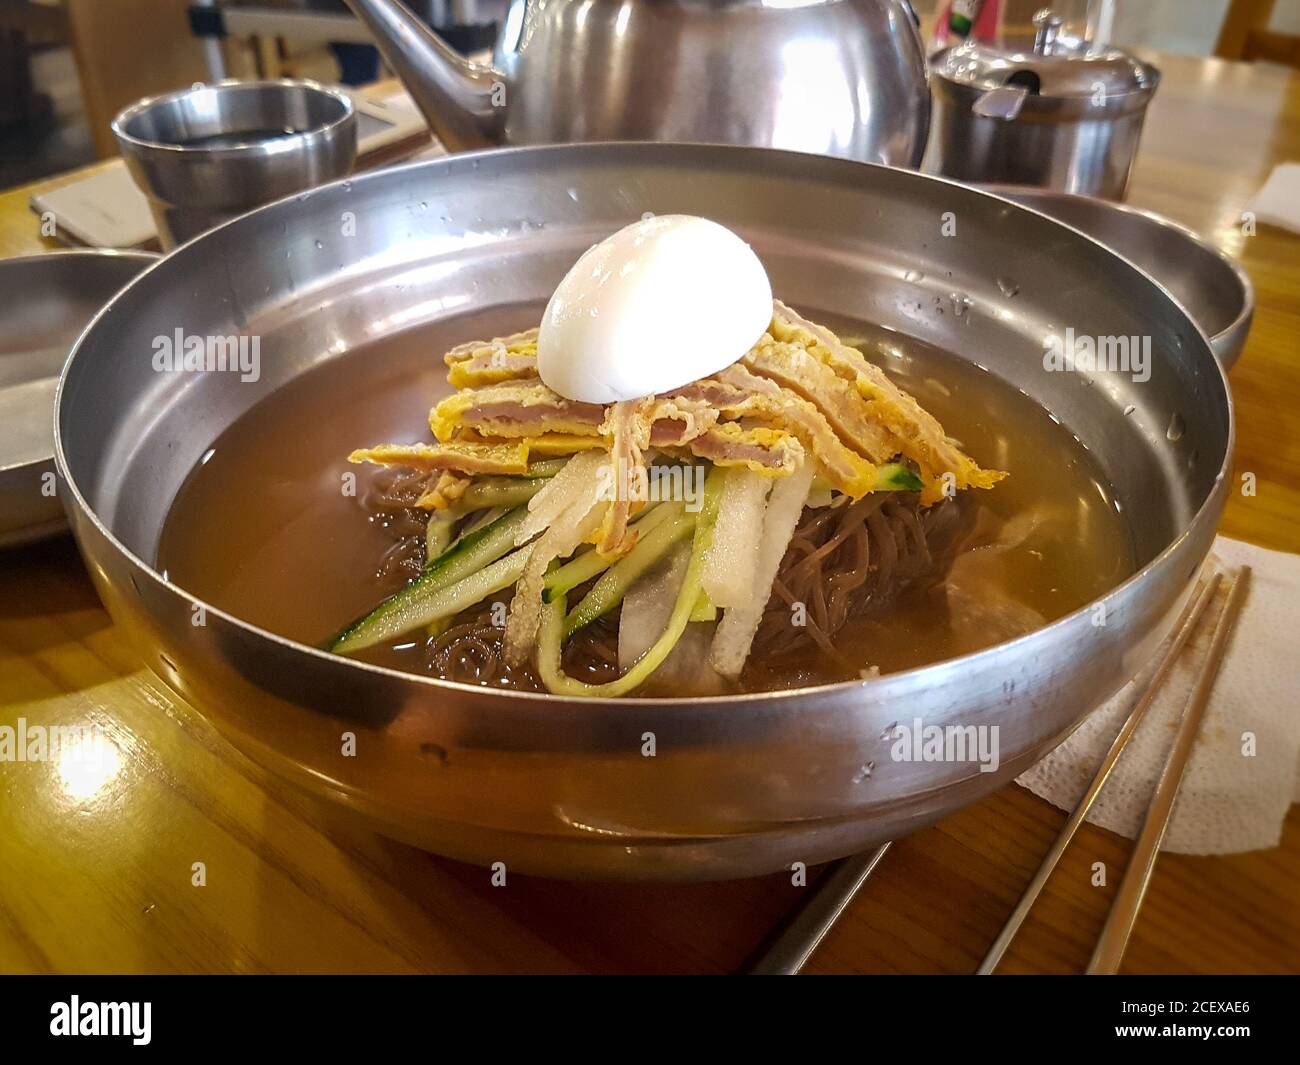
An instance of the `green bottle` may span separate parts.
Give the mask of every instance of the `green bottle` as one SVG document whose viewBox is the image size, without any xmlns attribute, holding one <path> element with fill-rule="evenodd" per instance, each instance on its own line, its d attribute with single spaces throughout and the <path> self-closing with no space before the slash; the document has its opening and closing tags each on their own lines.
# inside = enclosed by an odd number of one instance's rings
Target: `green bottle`
<svg viewBox="0 0 1300 1065">
<path fill-rule="evenodd" d="M 949 32 L 958 37 L 965 38 L 969 36 L 979 15 L 984 0 L 953 0 L 948 25 Z"/>
</svg>

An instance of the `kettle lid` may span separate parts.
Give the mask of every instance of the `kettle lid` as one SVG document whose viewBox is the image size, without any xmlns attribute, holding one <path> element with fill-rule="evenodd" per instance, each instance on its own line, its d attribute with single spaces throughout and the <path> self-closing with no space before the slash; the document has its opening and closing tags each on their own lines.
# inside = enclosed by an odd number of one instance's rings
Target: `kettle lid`
<svg viewBox="0 0 1300 1065">
<path fill-rule="evenodd" d="M 931 61 L 932 72 L 946 79 L 980 89 L 994 89 L 1009 85 L 1025 87 L 1030 95 L 1051 98 L 1092 97 L 1102 93 L 1107 99 L 1134 93 L 1151 94 L 1159 82 L 1159 70 L 1118 48 L 1098 48 L 1087 41 L 1060 37 L 1061 19 L 1047 8 L 1034 16 L 1036 33 L 1032 48 L 1002 47 L 971 40 L 939 52 Z"/>
</svg>

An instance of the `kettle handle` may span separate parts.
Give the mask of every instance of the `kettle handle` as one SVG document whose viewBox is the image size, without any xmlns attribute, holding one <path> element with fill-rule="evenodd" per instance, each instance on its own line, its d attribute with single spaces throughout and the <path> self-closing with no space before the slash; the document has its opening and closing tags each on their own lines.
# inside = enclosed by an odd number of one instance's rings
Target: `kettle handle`
<svg viewBox="0 0 1300 1065">
<path fill-rule="evenodd" d="M 497 70 L 465 61 L 399 0 L 344 0 L 371 32 L 384 58 L 403 83 L 430 126 L 449 151 L 491 146 L 501 142 L 505 80 Z"/>
</svg>

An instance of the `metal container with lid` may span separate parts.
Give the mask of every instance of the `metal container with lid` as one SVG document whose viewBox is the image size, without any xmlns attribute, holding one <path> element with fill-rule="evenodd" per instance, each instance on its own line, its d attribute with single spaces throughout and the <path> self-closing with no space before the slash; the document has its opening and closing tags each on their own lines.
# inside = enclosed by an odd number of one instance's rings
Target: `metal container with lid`
<svg viewBox="0 0 1300 1065">
<path fill-rule="evenodd" d="M 933 101 L 932 130 L 925 170 L 961 180 L 1020 184 L 1117 199 L 1124 197 L 1147 106 L 1159 83 L 1159 70 L 1120 50 L 1059 37 L 1061 20 L 1046 8 L 1035 16 L 1036 36 L 1031 50 L 1017 51 L 971 41 L 939 52 L 931 61 Z"/>
</svg>

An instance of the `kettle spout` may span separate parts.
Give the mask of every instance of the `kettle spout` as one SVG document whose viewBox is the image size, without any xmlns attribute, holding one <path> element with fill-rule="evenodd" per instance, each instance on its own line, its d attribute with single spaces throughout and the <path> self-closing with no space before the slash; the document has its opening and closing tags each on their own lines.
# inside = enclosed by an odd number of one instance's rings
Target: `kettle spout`
<svg viewBox="0 0 1300 1065">
<path fill-rule="evenodd" d="M 396 73 L 433 130 L 449 151 L 488 147 L 501 143 L 504 107 L 495 105 L 504 102 L 504 77 L 493 68 L 469 62 L 455 52 L 398 0 L 345 0 L 348 5 L 372 33 L 386 62 Z"/>
</svg>

